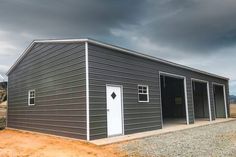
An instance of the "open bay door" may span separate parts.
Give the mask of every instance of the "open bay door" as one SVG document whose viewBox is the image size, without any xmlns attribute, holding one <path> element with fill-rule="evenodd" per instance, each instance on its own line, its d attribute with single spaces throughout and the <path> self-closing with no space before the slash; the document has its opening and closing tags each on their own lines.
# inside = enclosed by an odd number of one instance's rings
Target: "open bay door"
<svg viewBox="0 0 236 157">
<path fill-rule="evenodd" d="M 214 97 L 214 101 L 215 113 L 216 118 L 227 118 L 227 109 L 226 102 L 225 87 L 224 85 L 217 84 L 213 84 Z"/>
</svg>

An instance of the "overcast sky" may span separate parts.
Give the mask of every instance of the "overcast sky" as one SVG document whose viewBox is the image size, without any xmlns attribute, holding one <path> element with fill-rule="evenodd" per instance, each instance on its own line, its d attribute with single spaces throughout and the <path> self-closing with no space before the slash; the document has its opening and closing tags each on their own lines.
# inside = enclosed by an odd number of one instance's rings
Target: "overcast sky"
<svg viewBox="0 0 236 157">
<path fill-rule="evenodd" d="M 236 0 L 99 0 L 4 0 L 0 0 L 0 74 L 5 73 L 29 44 L 33 39 L 47 39 L 78 38 L 89 37 L 95 39 L 142 52 L 151 55 L 203 70 L 230 78 L 230 93 L 236 95 L 236 20 Z"/>
</svg>

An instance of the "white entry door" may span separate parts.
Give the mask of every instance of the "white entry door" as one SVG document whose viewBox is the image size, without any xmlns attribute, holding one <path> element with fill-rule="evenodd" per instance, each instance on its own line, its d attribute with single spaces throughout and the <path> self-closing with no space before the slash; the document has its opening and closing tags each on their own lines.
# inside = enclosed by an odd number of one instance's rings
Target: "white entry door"
<svg viewBox="0 0 236 157">
<path fill-rule="evenodd" d="M 122 109 L 122 90 L 120 86 L 118 86 L 108 85 L 106 88 L 107 110 L 107 129 L 108 137 L 118 135 L 122 135 L 123 131 L 122 114 L 123 114 Z"/>
</svg>

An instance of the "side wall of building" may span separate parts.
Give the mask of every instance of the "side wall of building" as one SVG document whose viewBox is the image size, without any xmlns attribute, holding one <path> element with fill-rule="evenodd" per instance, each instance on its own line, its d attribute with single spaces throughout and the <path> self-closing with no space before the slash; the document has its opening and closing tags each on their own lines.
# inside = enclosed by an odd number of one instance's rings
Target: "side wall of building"
<svg viewBox="0 0 236 157">
<path fill-rule="evenodd" d="M 39 43 L 34 45 L 34 46 L 26 56 L 9 75 L 8 98 L 8 117 L 7 126 L 13 128 L 34 131 L 82 139 L 86 139 L 86 94 L 85 89 L 86 85 L 85 72 L 85 47 L 84 43 L 76 44 L 55 44 Z M 36 97 L 34 106 L 28 106 L 28 90 L 33 90 L 35 90 Z"/>
<path fill-rule="evenodd" d="M 90 139 L 107 138 L 106 90 L 106 84 L 122 85 L 123 87 L 124 124 L 124 130 L 125 134 L 135 133 L 145 131 L 153 130 L 162 128 L 160 95 L 159 78 L 159 71 L 186 76 L 187 94 L 188 106 L 189 122 L 194 124 L 194 109 L 193 105 L 192 82 L 191 78 L 200 79 L 209 81 L 210 93 L 210 97 L 212 118 L 215 119 L 215 113 L 214 111 L 212 83 L 215 82 L 225 84 L 228 98 L 229 94 L 228 89 L 228 81 L 195 72 L 181 68 L 150 60 L 140 57 L 99 46 L 89 43 L 88 48 L 89 74 L 90 106 Z M 148 103 L 142 103 L 138 102 L 138 94 L 137 85 L 140 84 L 144 84 L 149 86 L 150 100 Z M 229 106 L 229 102 L 227 98 L 227 103 Z"/>
</svg>

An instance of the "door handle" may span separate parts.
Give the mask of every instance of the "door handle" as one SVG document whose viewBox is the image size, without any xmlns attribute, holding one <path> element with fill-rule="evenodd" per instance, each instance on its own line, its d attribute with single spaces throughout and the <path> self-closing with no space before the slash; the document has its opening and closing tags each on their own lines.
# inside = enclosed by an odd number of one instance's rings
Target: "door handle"
<svg viewBox="0 0 236 157">
<path fill-rule="evenodd" d="M 108 112 L 111 110 L 107 109 L 107 113 Z"/>
</svg>

